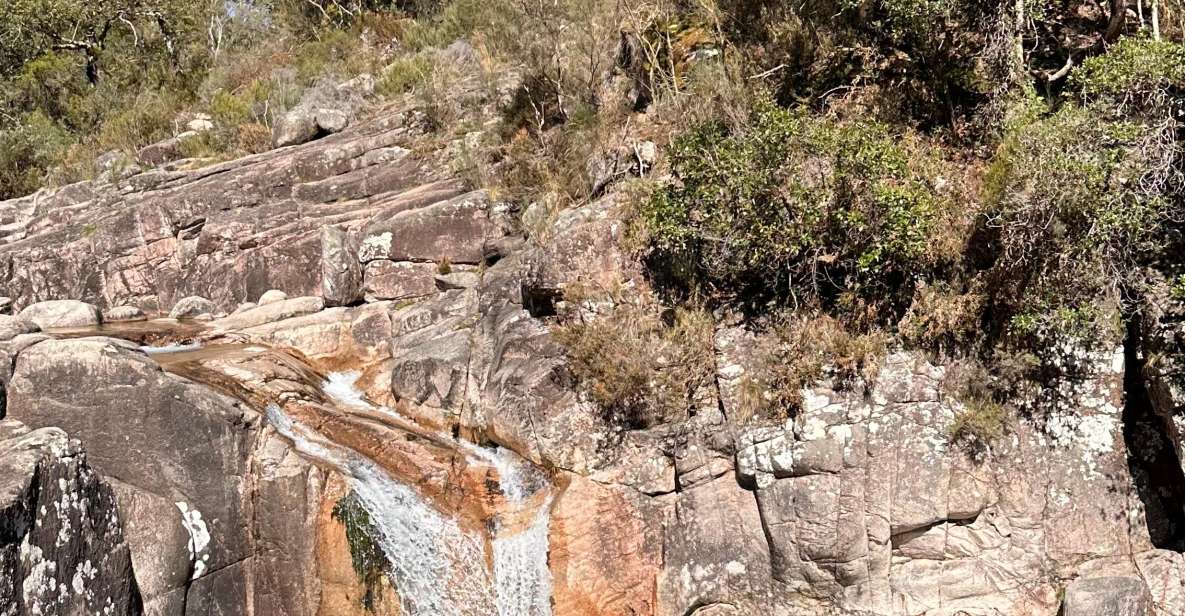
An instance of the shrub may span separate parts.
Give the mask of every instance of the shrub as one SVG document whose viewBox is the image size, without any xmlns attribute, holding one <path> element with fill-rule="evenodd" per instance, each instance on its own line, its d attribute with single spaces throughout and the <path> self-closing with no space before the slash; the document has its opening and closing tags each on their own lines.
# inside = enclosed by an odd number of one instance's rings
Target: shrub
<svg viewBox="0 0 1185 616">
<path fill-rule="evenodd" d="M 946 282 L 917 288 L 909 309 L 899 325 L 898 330 L 903 340 L 911 345 L 941 353 L 955 354 L 972 348 L 982 334 L 981 322 L 986 302 L 985 294 L 977 289 L 960 292 L 953 289 Z"/>
<path fill-rule="evenodd" d="M 1103 54 L 1086 59 L 1071 75 L 1071 80 L 1087 97 L 1107 99 L 1122 104 L 1132 104 L 1142 108 L 1164 103 L 1171 89 L 1176 89 L 1180 96 L 1185 85 L 1185 45 L 1138 36 L 1121 38 Z"/>
<path fill-rule="evenodd" d="M 949 205 L 934 187 L 934 158 L 924 148 L 876 123 L 837 121 L 779 108 L 767 103 L 759 106 L 748 126 L 736 133 L 716 124 L 701 126 L 675 140 L 670 153 L 674 181 L 642 209 L 659 261 L 687 286 L 725 294 L 733 298 L 789 298 L 792 302 L 843 308 L 847 313 L 870 312 L 874 320 L 902 310 L 912 295 L 913 282 L 946 256 L 934 254 L 932 238 L 946 220 Z"/>
<path fill-rule="evenodd" d="M 72 141 L 72 137 L 59 125 L 40 112 L 33 112 L 23 117 L 17 126 L 0 131 L 0 200 L 17 197 L 35 191 L 42 183 L 47 170 L 61 160 Z"/>
<path fill-rule="evenodd" d="M 1165 248 L 1173 221 L 1182 219 L 1181 200 L 1172 195 L 1180 187 L 1172 168 L 1180 162 L 1179 148 L 1163 145 L 1162 127 L 1136 121 L 1111 119 L 1104 108 L 1068 106 L 1052 113 L 1031 98 L 1014 107 L 1003 139 L 986 177 L 987 225 L 998 234 L 999 257 L 993 273 L 993 310 L 1010 321 L 1010 331 L 1035 349 L 1048 348 L 1060 342 L 1085 343 L 1094 340 L 1111 311 L 1096 309 L 1104 304 L 1114 305 L 1139 280 L 1139 267 L 1157 261 Z"/>
<path fill-rule="evenodd" d="M 599 313 L 584 311 L 551 327 L 554 338 L 566 351 L 570 368 L 586 395 L 602 409 L 607 419 L 630 428 L 643 428 L 664 422 L 685 419 L 696 406 L 697 395 L 714 380 L 714 323 L 709 313 L 682 307 L 674 310 L 669 323 L 664 321 L 657 307 L 645 299 L 629 301 L 618 297 Z M 580 299 L 569 292 L 564 295 L 570 301 Z"/>
</svg>

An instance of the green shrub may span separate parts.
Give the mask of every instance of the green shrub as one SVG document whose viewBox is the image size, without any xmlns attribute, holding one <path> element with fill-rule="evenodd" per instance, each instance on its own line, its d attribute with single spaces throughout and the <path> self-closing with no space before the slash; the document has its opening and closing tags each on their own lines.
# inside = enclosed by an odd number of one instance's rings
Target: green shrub
<svg viewBox="0 0 1185 616">
<path fill-rule="evenodd" d="M 1172 194 L 1180 188 L 1167 169 L 1179 163 L 1177 151 L 1163 148 L 1162 126 L 1110 118 L 1105 109 L 1068 105 L 1050 114 L 1033 98 L 1016 105 L 986 179 L 987 225 L 998 234 L 998 258 L 993 275 L 993 305 L 998 315 L 1010 318 L 1010 331 L 1035 348 L 1048 348 L 1055 342 L 1091 342 L 1118 307 L 1117 300 L 1137 282 L 1140 267 L 1160 260 L 1170 235 L 1169 227 L 1182 218 L 1181 201 Z M 1108 304 L 1115 308 L 1110 311 L 1097 309 Z"/>
<path fill-rule="evenodd" d="M 72 143 L 72 138 L 67 131 L 39 111 L 25 115 L 16 126 L 0 131 L 0 200 L 21 196 L 32 192 L 42 185 L 47 171 L 61 160 Z"/>
<path fill-rule="evenodd" d="M 730 132 L 719 125 L 703 125 L 676 139 L 669 151 L 674 181 L 642 208 L 657 255 L 684 284 L 737 297 L 783 298 L 831 307 L 843 306 L 846 311 L 901 311 L 911 297 L 913 281 L 945 257 L 934 253 L 936 233 L 958 231 L 942 228 L 950 206 L 934 187 L 934 158 L 925 149 L 878 123 L 841 122 L 762 104 L 741 132 Z"/>
<path fill-rule="evenodd" d="M 1170 89 L 1176 88 L 1179 94 L 1185 86 L 1185 46 L 1165 40 L 1159 41 L 1140 36 L 1136 37 L 1123 37 L 1103 54 L 1088 58 L 1071 75 L 1071 82 L 1080 88 L 1086 96 L 1104 98 L 1120 102 L 1130 102 L 1142 105 L 1159 102 Z"/>
</svg>

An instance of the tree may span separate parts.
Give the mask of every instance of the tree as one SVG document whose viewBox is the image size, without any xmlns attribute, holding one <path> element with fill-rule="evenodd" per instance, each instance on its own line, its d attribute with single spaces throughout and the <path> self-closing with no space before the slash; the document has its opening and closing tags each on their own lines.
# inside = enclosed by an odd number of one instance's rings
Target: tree
<svg viewBox="0 0 1185 616">
<path fill-rule="evenodd" d="M 171 65 L 176 68 L 180 61 L 181 41 L 199 21 L 195 19 L 208 5 L 177 0 L 10 0 L 4 21 L 0 23 L 0 76 L 6 77 L 17 73 L 26 62 L 49 51 L 77 53 L 83 57 L 86 77 L 93 86 L 101 79 L 103 54 L 115 40 L 130 42 L 132 49 L 145 50 L 150 40 L 160 43 Z"/>
</svg>

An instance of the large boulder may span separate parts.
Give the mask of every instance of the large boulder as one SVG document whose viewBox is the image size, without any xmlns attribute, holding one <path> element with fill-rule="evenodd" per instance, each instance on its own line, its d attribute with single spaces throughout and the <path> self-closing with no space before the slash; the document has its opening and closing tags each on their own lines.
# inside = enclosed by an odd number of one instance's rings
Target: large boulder
<svg viewBox="0 0 1185 616">
<path fill-rule="evenodd" d="M 113 308 L 103 311 L 103 318 L 104 322 L 124 322 L 146 320 L 147 316 L 141 308 L 134 306 L 118 306 Z"/>
<path fill-rule="evenodd" d="M 7 616 L 33 616 L 51 614 L 102 614 L 106 616 L 139 616 L 141 598 L 132 570 L 129 547 L 124 537 L 124 520 L 111 487 L 92 470 L 78 444 L 59 428 L 49 427 L 32 430 L 17 421 L 1 420 L 0 425 L 0 614 Z"/>
<path fill-rule="evenodd" d="M 94 305 L 76 300 L 50 300 L 33 304 L 26 307 L 19 313 L 21 317 L 34 323 L 42 329 L 59 328 L 73 328 L 93 326 L 102 322 L 102 316 L 100 310 Z"/>
<path fill-rule="evenodd" d="M 32 427 L 59 426 L 82 438 L 95 471 L 111 479 L 120 510 L 124 513 L 133 566 L 150 614 L 176 614 L 187 603 L 192 607 L 203 597 L 218 596 L 224 614 L 240 614 L 247 604 L 245 576 L 251 549 L 252 500 L 249 458 L 260 428 L 259 416 L 236 401 L 209 388 L 162 371 L 158 364 L 128 343 L 103 338 L 46 340 L 21 351 L 8 388 L 8 415 Z"/>
<path fill-rule="evenodd" d="M 196 296 L 190 296 L 182 299 L 175 304 L 169 315 L 172 319 L 190 319 L 211 318 L 217 310 L 217 306 L 212 302 L 204 297 Z"/>
</svg>

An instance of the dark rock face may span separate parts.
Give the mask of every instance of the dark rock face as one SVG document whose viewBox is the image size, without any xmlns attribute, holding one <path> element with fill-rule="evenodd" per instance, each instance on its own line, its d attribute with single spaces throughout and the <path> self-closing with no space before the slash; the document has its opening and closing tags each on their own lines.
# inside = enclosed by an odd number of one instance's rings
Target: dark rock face
<svg viewBox="0 0 1185 616">
<path fill-rule="evenodd" d="M 1102 577 L 1076 580 L 1067 587 L 1061 616 L 1146 616 L 1153 613 L 1147 590 L 1142 580 L 1134 577 Z"/>
<path fill-rule="evenodd" d="M 71 441 L 63 431 L 54 427 L 31 430 L 13 419 L 0 421 L 0 615 L 13 616 L 92 614 L 136 616 L 142 613 L 141 598 L 133 573 L 129 547 L 124 536 L 124 522 L 111 487 L 91 469 L 77 441 Z"/>
</svg>

